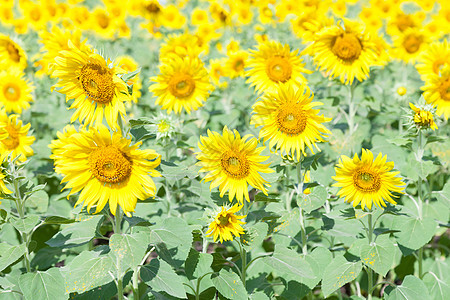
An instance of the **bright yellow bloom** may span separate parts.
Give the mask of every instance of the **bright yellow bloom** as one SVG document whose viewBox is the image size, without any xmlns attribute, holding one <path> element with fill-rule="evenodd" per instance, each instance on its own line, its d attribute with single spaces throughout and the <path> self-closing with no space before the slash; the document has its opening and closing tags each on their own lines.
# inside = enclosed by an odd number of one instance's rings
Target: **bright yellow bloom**
<svg viewBox="0 0 450 300">
<path fill-rule="evenodd" d="M 8 36 L 0 33 L 0 69 L 6 69 L 10 67 L 14 66 L 22 70 L 26 69 L 27 63 L 27 58 L 26 54 L 22 48 Z"/>
<path fill-rule="evenodd" d="M 326 71 L 330 78 L 334 78 L 339 77 L 341 82 L 347 84 L 351 84 L 355 78 L 360 81 L 365 80 L 369 75 L 369 71 L 370 67 L 377 65 L 379 61 L 376 45 L 370 37 L 368 33 L 361 24 L 346 19 L 344 22 L 334 26 L 326 27 L 316 34 L 315 41 L 310 52 L 315 56 L 313 58 L 318 70 Z"/>
<path fill-rule="evenodd" d="M 322 115 L 318 116 L 319 110 L 313 108 L 323 104 L 319 102 L 312 102 L 314 96 L 306 85 L 299 88 L 281 84 L 276 92 L 266 93 L 260 100 L 253 105 L 253 114 L 250 123 L 256 127 L 262 126 L 259 134 L 259 138 L 263 138 L 265 143 L 269 139 L 269 148 L 274 147 L 287 155 L 294 156 L 296 152 L 298 161 L 302 153 L 305 154 L 306 145 L 314 154 L 314 147 L 320 151 L 316 143 L 324 141 L 322 135 L 332 134 L 322 123 L 331 121 L 331 118 L 326 118 Z"/>
<path fill-rule="evenodd" d="M 389 22 L 387 26 L 387 32 L 392 36 L 396 36 L 401 35 L 410 30 L 415 31 L 422 27 L 422 22 L 426 15 L 422 12 L 411 14 L 406 14 L 402 11 L 398 11 L 395 15 L 391 17 Z"/>
<path fill-rule="evenodd" d="M 166 6 L 163 11 L 162 20 L 162 25 L 169 28 L 176 29 L 181 29 L 184 25 L 186 22 L 186 17 L 182 15 L 178 9 L 175 5 L 171 4 L 171 5 Z"/>
<path fill-rule="evenodd" d="M 22 121 L 19 120 L 19 116 L 13 114 L 9 116 L 6 114 L 5 110 L 0 110 L 0 162 L 3 162 L 5 158 L 11 155 L 11 159 L 15 159 L 17 156 L 20 163 L 26 161 L 27 157 L 32 156 L 34 153 L 31 146 L 35 140 L 35 137 L 27 135 L 31 126 L 30 124 L 23 125 Z"/>
<path fill-rule="evenodd" d="M 179 115 L 183 109 L 188 113 L 201 107 L 209 96 L 211 90 L 213 90 L 213 86 L 210 82 L 210 78 L 202 62 L 197 58 L 192 58 L 188 56 L 182 58 L 174 55 L 171 59 L 165 59 L 160 67 L 161 74 L 156 77 L 149 78 L 154 82 L 148 89 L 157 97 L 156 104 L 162 106 L 162 109 L 166 109 L 169 114 L 173 111 Z"/>
<path fill-rule="evenodd" d="M 244 230 L 240 225 L 247 223 L 240 220 L 247 216 L 242 216 L 234 215 L 244 206 L 236 204 L 230 208 L 223 206 L 221 207 L 221 211 L 215 215 L 214 220 L 210 223 L 207 233 L 206 231 L 207 236 L 213 236 L 215 242 L 219 239 L 221 244 L 224 241 L 232 241 L 234 237 L 233 236 L 239 237 L 242 234 L 244 234 Z"/>
<path fill-rule="evenodd" d="M 395 172 L 391 171 L 394 167 L 394 162 L 386 162 L 387 156 L 383 156 L 379 153 L 375 160 L 371 150 L 362 149 L 362 155 L 360 160 L 356 153 L 352 159 L 342 154 L 335 170 L 337 175 L 332 177 L 337 182 L 332 186 L 341 187 L 337 195 L 345 199 L 348 203 L 353 202 L 353 208 L 360 204 L 363 210 L 366 206 L 370 211 L 372 208 L 372 203 L 381 208 L 386 207 L 385 201 L 395 205 L 396 203 L 391 197 L 395 197 L 392 192 L 402 193 L 404 188 L 404 184 L 399 177 L 395 176 L 401 172 Z"/>
<path fill-rule="evenodd" d="M 96 205 L 96 213 L 100 212 L 108 202 L 112 214 L 115 215 L 118 204 L 128 217 L 135 209 L 137 200 L 144 200 L 150 197 L 155 197 L 156 187 L 152 177 L 159 177 L 160 173 L 154 169 L 160 164 L 161 156 L 151 149 L 140 150 L 141 141 L 131 146 L 131 139 L 125 137 L 118 131 L 111 133 L 103 124 L 88 130 L 82 129 L 78 132 L 74 132 L 69 128 L 65 133 L 59 134 L 60 140 L 52 142 L 51 146 L 54 154 L 50 157 L 54 160 L 56 172 L 65 176 L 60 183 L 67 183 L 64 189 L 71 189 L 69 196 L 81 191 L 75 206 L 83 202 L 89 212 L 92 207 Z"/>
<path fill-rule="evenodd" d="M 424 50 L 427 47 L 429 38 L 426 36 L 425 32 L 420 30 L 409 28 L 400 35 L 394 39 L 394 46 L 390 54 L 395 58 L 403 61 L 406 63 L 415 63 L 420 55 Z"/>
<path fill-rule="evenodd" d="M 259 173 L 271 173 L 274 171 L 268 167 L 270 164 L 262 164 L 270 157 L 260 155 L 265 147 L 257 147 L 257 139 L 248 135 L 241 137 L 238 131 L 233 132 L 225 126 L 222 134 L 208 130 L 208 136 L 201 136 L 199 144 L 200 152 L 196 153 L 199 162 L 197 164 L 203 168 L 198 172 L 208 172 L 203 180 L 207 182 L 211 181 L 210 190 L 219 186 L 220 194 L 221 198 L 228 190 L 230 203 L 235 197 L 242 204 L 244 197 L 249 202 L 248 184 L 262 191 L 267 195 L 267 191 L 266 186 L 271 186 L 262 177 Z"/>
<path fill-rule="evenodd" d="M 415 124 L 418 129 L 425 129 L 429 128 L 433 130 L 433 131 L 439 127 L 435 124 L 432 112 L 428 110 L 419 108 L 410 102 L 409 105 L 410 107 L 413 111 L 413 120 Z"/>
<path fill-rule="evenodd" d="M 5 176 L 0 170 L 0 193 L 6 194 L 10 194 L 13 192 L 9 190 L 6 186 L 3 180 L 4 180 Z M 0 198 L 1 200 L 1 196 L 0 194 Z"/>
<path fill-rule="evenodd" d="M 245 51 L 238 51 L 229 54 L 225 66 L 225 73 L 227 77 L 232 78 L 240 77 L 244 75 L 244 69 L 246 66 L 246 62 L 248 57 L 248 53 Z"/>
<path fill-rule="evenodd" d="M 403 86 L 399 86 L 401 87 L 398 87 L 396 91 L 399 96 L 403 96 L 407 93 L 407 89 Z"/>
<path fill-rule="evenodd" d="M 281 43 L 273 41 L 269 41 L 259 45 L 256 50 L 250 50 L 251 55 L 248 61 L 247 67 L 249 68 L 245 75 L 249 77 L 246 83 L 250 83 L 259 92 L 271 92 L 276 91 L 278 83 L 288 83 L 299 86 L 303 83 L 306 83 L 306 79 L 302 73 L 312 73 L 312 72 L 304 68 L 304 64 L 298 54 L 298 50 L 291 52 L 288 44 L 282 45 Z"/>
<path fill-rule="evenodd" d="M 32 1 L 29 1 L 25 3 L 27 4 L 21 5 L 21 6 L 23 13 L 24 16 L 27 22 L 31 27 L 37 31 L 42 30 L 46 27 L 47 22 L 50 20 L 49 11 L 44 6 L 39 4 Z"/>
<path fill-rule="evenodd" d="M 92 11 L 91 16 L 89 20 L 91 25 L 91 29 L 97 34 L 102 37 L 109 39 L 113 38 L 117 30 L 117 24 L 118 20 L 117 20 L 105 9 L 98 7 Z"/>
<path fill-rule="evenodd" d="M 181 57 L 190 56 L 194 58 L 199 56 L 203 49 L 200 46 L 198 42 L 198 37 L 188 33 L 182 34 L 171 34 L 165 39 L 165 43 L 162 44 L 160 50 L 160 60 L 176 55 Z"/>
<path fill-rule="evenodd" d="M 226 72 L 225 67 L 224 67 L 227 60 L 224 58 L 220 58 L 222 59 L 214 59 L 210 60 L 209 65 L 209 73 L 213 82 L 217 87 L 224 88 L 228 85 L 227 81 L 222 81 L 221 83 L 220 79 L 227 76 Z"/>
<path fill-rule="evenodd" d="M 191 18 L 191 24 L 196 26 L 199 25 L 207 23 L 209 23 L 208 16 L 208 15 L 206 11 L 202 9 L 197 7 L 192 11 Z"/>
<path fill-rule="evenodd" d="M 418 59 L 418 63 L 416 65 L 417 70 L 421 76 L 422 80 L 426 81 L 426 77 L 431 74 L 439 75 L 443 67 L 450 64 L 450 46 L 446 39 L 442 42 L 435 42 L 429 45 L 427 49 L 421 53 Z"/>
<path fill-rule="evenodd" d="M 6 112 L 20 113 L 30 107 L 30 102 L 33 102 L 32 93 L 34 89 L 33 85 L 26 79 L 24 77 L 25 74 L 19 69 L 15 68 L 11 68 L 0 72 L 0 108 L 4 108 Z"/>
<path fill-rule="evenodd" d="M 78 119 L 82 123 L 88 125 L 101 124 L 104 117 L 112 129 L 118 129 L 117 118 L 124 118 L 126 113 L 124 103 L 131 100 L 126 83 L 116 74 L 126 73 L 118 67 L 111 67 L 111 62 L 106 60 L 101 56 L 90 51 L 84 51 L 78 48 L 69 40 L 69 50 L 60 51 L 59 56 L 55 58 L 55 65 L 51 76 L 60 79 L 55 86 L 59 92 L 66 95 L 66 100 L 75 99 L 70 108 L 75 108 L 76 110 L 71 119 L 71 123 Z"/>
<path fill-rule="evenodd" d="M 424 91 L 424 97 L 427 102 L 437 106 L 436 114 L 440 116 L 444 116 L 447 121 L 450 115 L 450 65 L 441 70 L 441 75 L 431 74 L 428 76 L 424 87 L 420 88 Z"/>
</svg>

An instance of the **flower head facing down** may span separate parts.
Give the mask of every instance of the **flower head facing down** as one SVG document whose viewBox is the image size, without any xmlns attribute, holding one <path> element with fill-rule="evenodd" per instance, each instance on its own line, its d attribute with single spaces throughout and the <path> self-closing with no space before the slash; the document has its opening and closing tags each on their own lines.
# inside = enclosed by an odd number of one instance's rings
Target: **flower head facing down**
<svg viewBox="0 0 450 300">
<path fill-rule="evenodd" d="M 395 197 L 392 192 L 402 193 L 404 188 L 404 184 L 399 177 L 395 176 L 401 172 L 395 172 L 391 171 L 394 167 L 394 162 L 386 162 L 387 156 L 383 156 L 379 153 L 375 160 L 371 150 L 362 149 L 362 153 L 361 160 L 356 153 L 353 159 L 343 155 L 340 158 L 339 162 L 335 168 L 336 174 L 332 178 L 338 182 L 332 185 L 340 188 L 337 195 L 345 199 L 348 203 L 353 202 L 353 208 L 360 204 L 363 210 L 366 206 L 370 211 L 372 208 L 372 203 L 381 208 L 386 207 L 385 201 L 389 202 L 395 205 L 396 203 L 391 197 Z"/>
<path fill-rule="evenodd" d="M 433 117 L 435 109 L 433 109 L 432 105 L 426 105 L 421 107 L 417 107 L 413 104 L 410 101 L 409 105 L 412 111 L 412 114 L 411 119 L 414 124 L 417 128 L 418 129 L 432 129 L 433 131 L 438 128 L 438 127 L 434 121 Z"/>
<path fill-rule="evenodd" d="M 207 233 L 206 231 L 207 236 L 213 236 L 214 242 L 215 242 L 219 239 L 221 244 L 224 241 L 232 241 L 234 236 L 238 237 L 242 234 L 244 234 L 244 230 L 241 225 L 247 223 L 240 220 L 246 217 L 244 216 L 240 216 L 235 214 L 244 206 L 236 204 L 232 207 L 222 206 L 221 210 L 214 215 L 214 220 L 210 223 Z"/>
<path fill-rule="evenodd" d="M 241 137 L 238 131 L 231 131 L 225 125 L 222 136 L 216 132 L 212 132 L 208 130 L 208 136 L 201 136 L 199 144 L 200 152 L 196 153 L 199 162 L 197 164 L 202 167 L 199 172 L 208 172 L 203 180 L 207 182 L 211 181 L 210 190 L 219 186 L 220 194 L 222 198 L 226 191 L 229 191 L 229 198 L 230 202 L 236 197 L 241 204 L 244 198 L 249 202 L 248 184 L 262 191 L 267 195 L 267 191 L 266 186 L 270 186 L 262 177 L 259 173 L 270 173 L 274 171 L 268 167 L 271 164 L 262 164 L 270 157 L 260 155 L 265 147 L 257 147 L 257 139 L 248 135 Z"/>
<path fill-rule="evenodd" d="M 87 206 L 89 212 L 92 206 L 96 205 L 96 213 L 100 212 L 108 202 L 111 213 L 115 215 L 118 204 L 128 217 L 135 208 L 138 199 L 143 200 L 155 196 L 156 187 L 152 177 L 159 177 L 160 173 L 154 169 L 160 164 L 160 155 L 150 149 L 140 150 L 141 141 L 131 146 L 131 140 L 123 136 L 117 131 L 111 134 L 104 124 L 96 127 L 92 127 L 75 132 L 71 127 L 65 129 L 64 133 L 58 134 L 59 140 L 53 141 L 50 147 L 53 153 L 51 157 L 55 164 L 55 171 L 63 175 L 62 183 L 66 183 L 65 189 L 71 189 L 69 196 L 81 191 L 76 205 L 84 202 L 83 206 Z"/>
<path fill-rule="evenodd" d="M 27 56 L 25 52 L 19 44 L 12 40 L 9 36 L 0 33 L 0 69 L 6 69 L 12 66 L 19 68 L 20 70 L 24 70 L 27 66 Z"/>
</svg>

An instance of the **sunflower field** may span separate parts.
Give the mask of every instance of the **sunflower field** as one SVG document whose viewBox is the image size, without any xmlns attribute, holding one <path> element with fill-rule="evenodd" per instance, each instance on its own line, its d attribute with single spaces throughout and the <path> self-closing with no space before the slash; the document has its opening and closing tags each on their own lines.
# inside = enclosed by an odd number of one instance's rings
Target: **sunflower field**
<svg viewBox="0 0 450 300">
<path fill-rule="evenodd" d="M 0 300 L 131 299 L 208 299 L 257 300 L 327 299 L 446 300 L 450 298 L 450 125 L 450 6 L 447 0 L 89 0 L 0 0 Z"/>
</svg>

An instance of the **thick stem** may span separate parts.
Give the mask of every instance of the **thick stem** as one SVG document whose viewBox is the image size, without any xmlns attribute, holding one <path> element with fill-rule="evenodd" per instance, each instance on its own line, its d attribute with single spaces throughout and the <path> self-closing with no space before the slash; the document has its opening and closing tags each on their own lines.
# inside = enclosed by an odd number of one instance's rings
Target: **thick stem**
<svg viewBox="0 0 450 300">
<path fill-rule="evenodd" d="M 349 107 L 348 120 L 347 118 L 349 129 L 349 135 L 351 136 L 354 132 L 355 131 L 354 118 L 356 112 L 355 107 L 353 102 L 355 85 L 353 84 L 352 83 L 349 87 L 349 91 L 348 102 Z"/>
<path fill-rule="evenodd" d="M 422 193 L 422 179 L 419 175 L 417 184 L 418 194 L 419 216 L 420 219 L 424 218 L 423 217 L 423 203 L 424 201 Z M 417 159 L 420 159 L 420 163 L 422 163 L 422 159 L 424 150 L 423 148 L 422 141 L 422 130 L 419 130 L 418 137 L 418 150 Z M 423 255 L 424 247 L 421 247 L 418 252 L 419 279 L 420 278 L 421 279 L 423 275 Z"/>
<path fill-rule="evenodd" d="M 120 206 L 118 206 L 116 212 L 115 216 L 115 220 L 114 233 L 121 234 L 122 234 L 121 225 L 123 216 L 123 212 Z"/>
<path fill-rule="evenodd" d="M 307 253 L 307 241 L 305 223 L 304 219 L 303 210 L 300 206 L 299 209 L 299 220 L 301 228 L 302 240 L 302 251 L 305 256 Z M 303 197 L 303 184 L 304 178 L 302 175 L 301 164 L 303 156 L 301 155 L 300 159 L 296 167 L 297 173 L 298 187 L 298 191 L 297 191 L 299 196 Z"/>
<path fill-rule="evenodd" d="M 122 278 L 119 278 L 117 282 L 118 296 L 118 300 L 122 300 L 124 299 L 123 296 L 123 285 Z"/>
<path fill-rule="evenodd" d="M 245 249 L 241 245 L 240 251 L 241 249 L 241 254 L 240 252 L 242 264 L 241 271 L 241 277 L 244 287 L 246 287 L 246 278 L 247 260 L 247 254 Z"/>
<path fill-rule="evenodd" d="M 16 203 L 18 213 L 21 219 L 25 219 L 25 209 L 23 200 L 20 192 L 19 185 L 19 180 L 15 178 L 15 179 L 14 180 L 14 186 L 16 199 L 15 203 Z M 22 238 L 22 243 L 26 243 L 25 253 L 24 255 L 25 267 L 27 271 L 28 272 L 32 272 L 31 271 L 28 246 L 29 245 L 28 234 L 24 232 L 20 232 L 21 240 Z M 15 166 L 13 166 L 13 172 L 15 173 Z M 16 177 L 17 174 L 13 175 Z M 14 164 L 13 162 L 12 165 Z"/>
<path fill-rule="evenodd" d="M 373 272 L 371 268 L 367 267 L 366 269 L 368 274 L 368 298 L 366 299 L 370 300 L 372 299 L 373 279 Z M 368 216 L 368 234 L 369 246 L 372 242 L 372 239 L 374 227 L 372 221 L 372 212 L 370 212 Z"/>
</svg>

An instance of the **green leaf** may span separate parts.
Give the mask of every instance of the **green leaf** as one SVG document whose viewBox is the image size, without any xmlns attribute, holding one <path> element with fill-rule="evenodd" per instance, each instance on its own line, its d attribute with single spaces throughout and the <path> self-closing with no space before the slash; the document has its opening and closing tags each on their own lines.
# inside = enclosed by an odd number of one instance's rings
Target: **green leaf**
<svg viewBox="0 0 450 300">
<path fill-rule="evenodd" d="M 44 300 L 67 299 L 69 295 L 65 293 L 64 280 L 59 268 L 52 268 L 44 272 L 38 271 L 35 273 L 27 273 L 20 276 L 19 281 L 19 285 L 22 292 L 24 296 L 25 300 Z"/>
<path fill-rule="evenodd" d="M 362 267 L 361 261 L 354 262 L 350 262 L 345 259 L 342 254 L 334 258 L 331 262 L 325 269 L 323 278 L 322 283 L 322 290 L 326 298 L 332 293 L 347 283 L 353 280 L 358 276 L 361 271 Z"/>
<path fill-rule="evenodd" d="M 0 244 L 0 272 L 19 259 L 26 251 L 26 244 L 24 243 L 20 245 L 14 246 L 12 246 L 5 242 L 4 242 Z"/>
<path fill-rule="evenodd" d="M 27 215 L 24 219 L 18 218 L 12 218 L 11 220 L 11 224 L 19 231 L 25 233 L 30 233 L 38 222 L 39 222 L 39 218 L 40 219 L 38 215 Z"/>
<path fill-rule="evenodd" d="M 211 267 L 213 260 L 213 256 L 208 253 L 201 253 L 196 250 L 192 248 L 185 263 L 185 270 L 187 278 L 190 280 L 200 277 L 207 273 L 212 271 Z"/>
<path fill-rule="evenodd" d="M 313 279 L 303 278 L 302 277 L 301 282 L 307 285 L 311 290 L 318 284 L 320 280 L 322 280 L 325 269 L 332 260 L 332 253 L 327 249 L 323 247 L 316 247 L 312 252 L 305 256 L 306 260 L 309 264 L 314 273 L 315 277 Z"/>
<path fill-rule="evenodd" d="M 30 196 L 29 197 L 26 202 L 26 206 L 34 209 L 39 213 L 44 213 L 46 212 L 48 208 L 49 198 L 47 193 L 43 190 L 38 190 Z"/>
<path fill-rule="evenodd" d="M 49 216 L 44 220 L 44 224 L 60 225 L 63 224 L 70 224 L 75 222 L 75 220 L 73 219 L 66 218 L 58 216 Z"/>
<path fill-rule="evenodd" d="M 297 205 L 308 213 L 309 213 L 314 210 L 319 208 L 324 204 L 326 200 L 328 195 L 327 191 L 324 187 L 320 186 L 318 186 L 313 189 L 311 194 L 303 195 L 300 196 L 302 197 L 297 197 Z"/>
<path fill-rule="evenodd" d="M 429 293 L 430 293 L 431 299 L 438 300 L 446 300 L 450 294 L 450 278 L 442 278 L 437 277 L 437 275 L 432 272 L 426 272 L 423 278 L 423 281 L 428 289 Z"/>
<path fill-rule="evenodd" d="M 111 250 L 110 254 L 112 259 L 117 269 L 118 265 L 123 275 L 129 269 L 133 269 L 138 266 L 141 262 L 143 258 L 146 253 L 148 247 L 149 241 L 147 234 L 143 233 L 135 233 L 131 235 L 129 234 L 113 234 L 110 239 L 109 244 Z"/>
<path fill-rule="evenodd" d="M 83 216 L 81 221 L 70 224 L 57 234 L 45 243 L 52 247 L 57 247 L 66 248 L 78 246 L 86 243 L 93 239 L 96 233 L 97 228 L 98 224 L 103 220 L 103 216 L 99 215 L 93 216 Z"/>
<path fill-rule="evenodd" d="M 360 257 L 362 262 L 366 265 L 372 269 L 377 273 L 385 277 L 387 273 L 390 269 L 393 263 L 395 252 L 395 247 L 393 243 L 388 236 L 383 235 L 378 237 L 375 242 L 370 245 L 365 245 L 361 246 L 360 251 Z"/>
<path fill-rule="evenodd" d="M 403 216 L 398 216 L 395 221 L 393 225 L 394 229 L 399 230 L 399 232 L 395 234 L 398 243 L 405 247 L 413 250 L 417 250 L 429 242 L 434 235 L 437 229 L 437 225 L 436 221 L 430 218 L 425 218 L 421 219 Z"/>
<path fill-rule="evenodd" d="M 181 279 L 174 271 L 171 266 L 164 261 L 159 259 L 152 259 L 148 265 L 143 266 L 140 270 L 140 275 L 142 280 L 150 286 L 153 290 L 158 291 L 163 291 L 168 293 L 169 295 L 180 298 L 186 298 L 185 290 Z"/>
<path fill-rule="evenodd" d="M 245 232 L 240 238 L 244 246 L 247 251 L 251 251 L 254 247 L 259 247 L 267 236 L 268 228 L 268 224 L 266 223 L 260 222 L 251 226 L 247 227 Z"/>
<path fill-rule="evenodd" d="M 101 252 L 97 251 L 84 251 L 73 259 L 67 266 L 61 268 L 61 272 L 65 280 L 66 286 L 66 290 L 70 293 L 75 292 L 80 294 L 97 287 L 107 284 L 113 279 L 109 273 L 114 271 L 114 265 L 109 255 L 101 255 Z"/>
<path fill-rule="evenodd" d="M 428 291 L 423 281 L 416 277 L 412 275 L 407 275 L 401 285 L 393 289 L 392 287 L 386 288 L 386 293 L 385 300 L 418 300 L 431 299 Z"/>
<path fill-rule="evenodd" d="M 268 194 L 267 196 L 262 193 L 257 193 L 254 198 L 256 202 L 279 202 L 280 200 L 280 198 L 278 194 Z"/>
<path fill-rule="evenodd" d="M 414 181 L 416 181 L 420 178 L 425 179 L 428 175 L 433 174 L 439 170 L 439 166 L 434 164 L 432 161 L 422 161 L 420 162 L 415 159 L 411 157 L 410 162 L 410 163 L 405 166 L 402 170 L 406 175 L 406 176 L 410 178 Z"/>
<path fill-rule="evenodd" d="M 300 257 L 302 256 L 293 250 L 277 245 L 276 244 L 275 250 L 272 256 L 266 257 L 262 259 L 264 263 L 268 265 L 272 269 L 276 271 L 280 276 L 287 275 L 292 275 L 298 278 L 314 278 L 314 274 L 308 262 Z"/>
<path fill-rule="evenodd" d="M 238 300 L 247 300 L 248 298 L 247 292 L 242 282 L 240 277 L 235 273 L 226 269 L 222 269 L 218 274 L 212 274 L 211 279 L 213 282 L 215 287 L 221 295 L 229 299 Z"/>
</svg>

